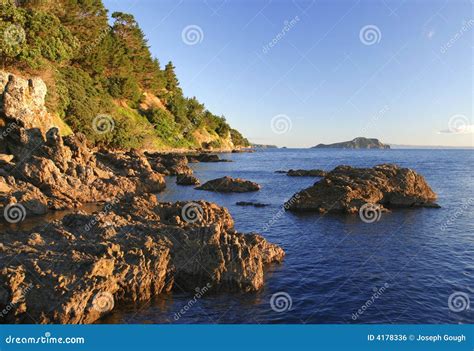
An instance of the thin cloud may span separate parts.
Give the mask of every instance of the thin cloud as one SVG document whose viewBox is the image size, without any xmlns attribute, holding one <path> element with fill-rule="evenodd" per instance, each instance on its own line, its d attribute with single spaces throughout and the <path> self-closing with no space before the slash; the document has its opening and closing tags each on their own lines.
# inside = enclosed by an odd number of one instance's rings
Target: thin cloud
<svg viewBox="0 0 474 351">
<path fill-rule="evenodd" d="M 474 125 L 472 124 L 470 125 L 464 125 L 457 128 L 446 129 L 442 130 L 439 131 L 438 134 L 474 134 Z"/>
</svg>

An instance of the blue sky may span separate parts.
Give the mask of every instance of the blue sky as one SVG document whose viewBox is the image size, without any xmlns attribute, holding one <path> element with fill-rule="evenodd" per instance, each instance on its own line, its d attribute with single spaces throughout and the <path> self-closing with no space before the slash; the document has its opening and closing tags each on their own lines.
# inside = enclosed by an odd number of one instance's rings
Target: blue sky
<svg viewBox="0 0 474 351">
<path fill-rule="evenodd" d="M 111 11 L 129 12 L 134 15 L 147 36 L 153 54 L 164 64 L 172 59 L 182 87 L 186 96 L 195 96 L 214 113 L 225 115 L 232 126 L 239 130 L 253 142 L 292 147 L 303 147 L 352 139 L 358 136 L 375 137 L 386 143 L 421 145 L 473 146 L 473 40 L 474 22 L 471 1 L 408 0 L 404 1 L 374 0 L 347 1 L 279 0 L 105 0 L 105 5 Z"/>
</svg>

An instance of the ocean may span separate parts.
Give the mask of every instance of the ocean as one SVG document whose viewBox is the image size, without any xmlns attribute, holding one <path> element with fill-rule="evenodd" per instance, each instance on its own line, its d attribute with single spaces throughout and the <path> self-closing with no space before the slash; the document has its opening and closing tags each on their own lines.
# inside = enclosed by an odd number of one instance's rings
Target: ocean
<svg viewBox="0 0 474 351">
<path fill-rule="evenodd" d="M 258 232 L 284 249 L 287 256 L 282 264 L 268 266 L 264 288 L 256 293 L 205 293 L 205 288 L 196 294 L 179 292 L 161 295 L 146 303 L 130 306 L 120 306 L 100 323 L 378 323 L 474 323 L 474 313 L 467 307 L 474 296 L 474 150 L 428 150 L 403 149 L 381 150 L 295 149 L 269 149 L 253 153 L 221 154 L 222 158 L 232 159 L 230 163 L 204 163 L 192 164 L 195 174 L 202 182 L 227 175 L 255 181 L 263 187 L 259 192 L 239 194 L 219 194 L 176 185 L 174 177 L 168 177 L 166 191 L 157 195 L 160 201 L 193 200 L 207 200 L 228 208 L 235 221 L 236 229 L 241 232 Z M 380 220 L 373 223 L 364 223 L 358 215 L 295 213 L 284 211 L 283 204 L 298 191 L 313 184 L 318 178 L 292 177 L 274 171 L 292 169 L 319 169 L 330 170 L 339 165 L 370 167 L 383 163 L 393 163 L 413 169 L 422 175 L 437 194 L 441 208 L 398 209 L 382 214 Z M 236 206 L 237 201 L 253 201 L 270 205 L 262 208 Z"/>
</svg>

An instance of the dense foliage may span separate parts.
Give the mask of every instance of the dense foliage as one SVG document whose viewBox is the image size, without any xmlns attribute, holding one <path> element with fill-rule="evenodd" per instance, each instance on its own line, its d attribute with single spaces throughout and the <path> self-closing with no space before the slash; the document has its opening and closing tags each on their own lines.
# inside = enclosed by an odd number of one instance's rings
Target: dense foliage
<svg viewBox="0 0 474 351">
<path fill-rule="evenodd" d="M 218 147 L 223 140 L 232 140 L 233 144 L 247 146 L 248 142 L 238 131 L 231 129 L 224 118 L 212 114 L 195 98 L 185 98 L 171 61 L 162 70 L 159 61 L 152 57 L 144 34 L 132 15 L 119 12 L 112 13 L 110 25 L 107 12 L 100 0 L 0 0 L 0 64 L 5 69 L 41 75 L 48 85 L 48 108 L 58 114 L 73 130 L 83 132 L 93 143 L 118 147 L 202 147 L 195 137 L 197 132 L 211 136 L 213 146 Z M 97 116 L 106 114 L 114 120 L 113 133 L 94 133 L 94 120 Z M 150 104 L 149 95 L 160 103 Z"/>
</svg>

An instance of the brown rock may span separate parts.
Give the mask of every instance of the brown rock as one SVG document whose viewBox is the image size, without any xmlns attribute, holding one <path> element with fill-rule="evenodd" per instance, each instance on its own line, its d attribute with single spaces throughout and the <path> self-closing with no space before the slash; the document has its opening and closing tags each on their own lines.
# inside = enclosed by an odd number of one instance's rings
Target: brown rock
<svg viewBox="0 0 474 351">
<path fill-rule="evenodd" d="M 287 173 L 288 176 L 310 177 L 324 177 L 326 174 L 326 172 L 322 170 L 316 169 L 308 170 L 304 170 L 300 169 L 296 170 L 290 169 Z"/>
<path fill-rule="evenodd" d="M 246 180 L 238 178 L 233 178 L 227 176 L 217 179 L 211 180 L 200 186 L 195 189 L 200 190 L 204 190 L 227 193 L 228 192 L 239 192 L 237 193 L 246 192 L 251 192 L 260 190 L 260 185 L 256 183 Z"/>
<path fill-rule="evenodd" d="M 198 287 L 209 284 L 213 291 L 255 291 L 262 287 L 264 280 L 264 266 L 273 262 L 281 262 L 284 256 L 283 250 L 256 234 L 243 234 L 235 232 L 233 220 L 227 210 L 216 205 L 201 201 L 190 204 L 183 202 L 174 204 L 157 202 L 155 196 L 134 198 L 129 202 L 117 203 L 107 210 L 91 215 L 79 213 L 69 215 L 45 228 L 37 228 L 31 232 L 14 231 L 6 230 L 2 235 L 2 254 L 0 258 L 0 311 L 10 305 L 12 310 L 3 317 L 6 323 L 92 323 L 120 304 L 147 300 L 154 295 L 169 291 L 175 287 L 193 292 Z M 191 219 L 189 209 L 200 215 Z"/>
<path fill-rule="evenodd" d="M 388 164 L 384 164 L 371 168 L 355 168 L 348 166 L 339 166 L 330 172 L 320 181 L 296 194 L 285 206 L 288 210 L 297 211 L 340 212 L 346 212 L 350 213 L 358 211 L 365 203 L 378 204 L 381 208 L 402 207 L 438 207 L 435 202 L 437 197 L 421 175 L 410 169 Z"/>
<path fill-rule="evenodd" d="M 182 174 L 178 174 L 177 177 L 176 183 L 179 185 L 199 185 L 200 183 L 199 179 L 196 177 L 192 175 Z"/>
</svg>

